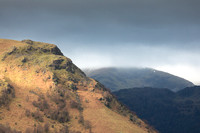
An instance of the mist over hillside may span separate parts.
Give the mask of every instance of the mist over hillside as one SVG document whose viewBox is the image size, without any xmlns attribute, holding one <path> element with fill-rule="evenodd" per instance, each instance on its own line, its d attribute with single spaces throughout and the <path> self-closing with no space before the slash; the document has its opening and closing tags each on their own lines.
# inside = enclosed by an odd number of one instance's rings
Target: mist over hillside
<svg viewBox="0 0 200 133">
<path fill-rule="evenodd" d="M 148 87 L 163 88 L 167 88 L 173 91 L 177 91 L 182 89 L 186 87 L 189 87 L 194 85 L 193 83 L 182 78 L 168 73 L 149 68 L 120 68 L 110 67 L 110 68 L 90 69 L 85 69 L 83 70 L 87 75 L 88 76 L 97 80 L 103 84 L 108 88 L 109 88 L 113 91 L 119 90 L 120 89 L 138 87 Z"/>
</svg>

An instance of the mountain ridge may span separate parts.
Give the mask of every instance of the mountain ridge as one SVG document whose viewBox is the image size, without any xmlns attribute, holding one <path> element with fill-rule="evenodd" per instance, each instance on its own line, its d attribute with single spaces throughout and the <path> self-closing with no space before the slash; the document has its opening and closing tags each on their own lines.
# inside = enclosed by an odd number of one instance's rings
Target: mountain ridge
<svg viewBox="0 0 200 133">
<path fill-rule="evenodd" d="M 123 68 L 111 67 L 107 67 L 109 68 L 91 69 L 86 69 L 82 70 L 86 73 L 86 75 L 95 79 L 99 81 L 104 84 L 107 88 L 109 88 L 113 91 L 119 90 L 120 89 L 138 87 L 143 87 L 168 88 L 174 91 L 177 91 L 182 89 L 186 87 L 189 87 L 194 85 L 193 83 L 177 76 L 150 68 Z"/>
<path fill-rule="evenodd" d="M 174 92 L 168 89 L 156 88 L 136 88 L 124 89 L 114 92 L 113 92 L 119 100 L 127 106 L 133 111 L 141 118 L 146 120 L 157 129 L 158 129 L 159 132 L 164 133 L 177 133 L 181 132 L 182 133 L 186 133 L 190 132 L 193 133 L 200 132 L 200 129 L 197 123 L 199 123 L 200 121 L 200 116 L 199 118 L 200 112 L 200 86 L 195 86 L 193 87 L 188 87 L 181 90 L 177 92 Z"/>
<path fill-rule="evenodd" d="M 73 64 L 71 60 L 63 55 L 56 45 L 27 40 L 19 41 L 0 39 L 0 65 L 0 76 L 1 90 L 5 90 L 6 93 L 0 92 L 5 97 L 0 97 L 0 101 L 6 98 L 8 102 L 0 104 L 0 130 L 6 131 L 15 130 L 28 133 L 35 132 L 55 132 L 86 133 L 95 132 L 99 133 L 108 132 L 121 132 L 119 131 L 128 132 L 157 132 L 146 124 L 130 111 L 116 100 L 114 96 L 100 83 L 86 76 L 77 66 Z"/>
</svg>

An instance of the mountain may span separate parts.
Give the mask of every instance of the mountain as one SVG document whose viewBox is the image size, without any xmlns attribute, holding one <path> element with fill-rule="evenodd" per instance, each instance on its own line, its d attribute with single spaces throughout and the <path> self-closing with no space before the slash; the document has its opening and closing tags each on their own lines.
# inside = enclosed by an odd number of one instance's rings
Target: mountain
<svg viewBox="0 0 200 133">
<path fill-rule="evenodd" d="M 147 120 L 148 123 L 152 125 L 161 133 L 199 133 L 200 131 L 199 122 L 200 124 L 200 86 L 195 86 L 193 87 L 189 87 L 184 89 L 177 92 L 174 92 L 168 89 L 150 88 L 138 88 L 124 89 L 114 92 L 114 93 L 118 99 L 120 101 L 126 105 L 133 111 L 135 111 L 138 116 L 143 119 Z"/>
<path fill-rule="evenodd" d="M 104 87 L 110 88 L 112 92 L 113 91 L 126 88 L 143 87 L 163 88 L 168 88 L 173 91 L 177 91 L 182 89 L 186 87 L 195 86 L 191 82 L 179 77 L 172 75 L 168 73 L 148 68 L 102 68 L 100 69 L 92 69 L 94 70 L 88 69 L 83 70 L 86 74 L 86 75 L 99 81 L 100 82 L 106 86 Z"/>
<path fill-rule="evenodd" d="M 57 46 L 52 44 L 37 42 L 29 40 L 17 41 L 12 40 L 0 39 L 0 133 L 20 133 L 18 132 L 26 133 L 73 133 L 114 133 L 118 132 L 133 133 L 157 132 L 150 127 L 124 106 L 118 102 L 114 96 L 100 83 L 88 77 L 75 65 L 72 62 L 69 58 L 65 57 Z"/>
</svg>

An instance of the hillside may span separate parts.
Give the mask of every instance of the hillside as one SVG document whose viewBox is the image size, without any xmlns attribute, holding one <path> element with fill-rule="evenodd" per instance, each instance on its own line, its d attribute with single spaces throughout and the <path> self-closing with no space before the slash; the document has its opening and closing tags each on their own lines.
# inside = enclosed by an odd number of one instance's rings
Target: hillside
<svg viewBox="0 0 200 133">
<path fill-rule="evenodd" d="M 157 129 L 158 129 L 159 132 L 164 133 L 196 133 L 200 132 L 200 126 L 199 128 L 200 118 L 200 86 L 195 86 L 193 87 L 189 87 L 175 93 L 167 89 L 149 88 L 140 88 L 124 89 L 114 92 L 114 93 L 118 98 L 118 100 L 127 105 L 131 110 L 135 111 L 137 115 L 141 118 L 146 120 Z"/>
<path fill-rule="evenodd" d="M 183 88 L 193 86 L 193 83 L 182 78 L 160 71 L 154 69 L 146 68 L 102 68 L 100 69 L 93 69 L 95 70 L 86 69 L 83 71 L 87 74 L 86 75 L 97 80 L 103 84 L 105 85 L 105 87 L 109 88 L 113 91 L 126 88 L 143 87 L 168 88 L 173 91 L 177 91 L 183 89 Z"/>
<path fill-rule="evenodd" d="M 64 56 L 57 46 L 51 44 L 36 42 L 29 40 L 17 41 L 0 39 L 0 132 L 17 133 L 15 132 L 30 133 L 34 132 L 41 133 L 88 133 L 118 133 L 122 132 L 127 133 L 137 133 L 156 132 L 116 100 L 114 96 L 102 85 L 93 79 L 87 77 L 79 68 L 74 65 L 70 59 Z"/>
</svg>

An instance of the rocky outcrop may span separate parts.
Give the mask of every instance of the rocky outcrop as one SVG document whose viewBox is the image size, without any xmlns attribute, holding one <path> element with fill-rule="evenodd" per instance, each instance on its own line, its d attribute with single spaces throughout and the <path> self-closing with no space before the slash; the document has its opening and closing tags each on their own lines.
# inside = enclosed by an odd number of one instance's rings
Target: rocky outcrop
<svg viewBox="0 0 200 133">
<path fill-rule="evenodd" d="M 36 49 L 43 51 L 41 52 L 48 53 L 46 52 L 51 53 L 57 55 L 62 55 L 63 57 L 63 54 L 59 48 L 55 45 L 51 44 L 49 44 L 43 43 L 47 45 L 44 45 L 44 47 L 39 47 Z M 22 40 L 22 42 L 27 44 L 32 45 L 31 48 L 29 45 L 29 50 L 34 47 L 33 46 L 33 45 L 42 44 L 40 42 L 36 42 L 28 39 L 29 40 Z M 51 47 L 48 46 L 51 45 Z"/>
</svg>

